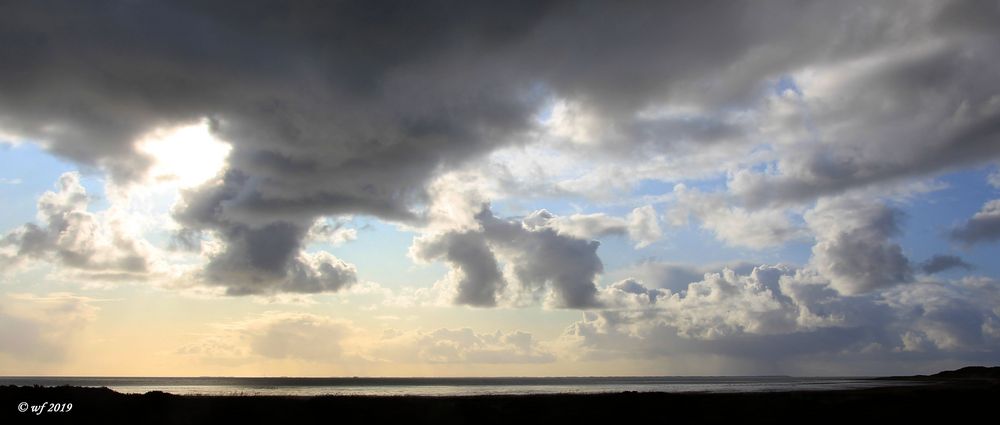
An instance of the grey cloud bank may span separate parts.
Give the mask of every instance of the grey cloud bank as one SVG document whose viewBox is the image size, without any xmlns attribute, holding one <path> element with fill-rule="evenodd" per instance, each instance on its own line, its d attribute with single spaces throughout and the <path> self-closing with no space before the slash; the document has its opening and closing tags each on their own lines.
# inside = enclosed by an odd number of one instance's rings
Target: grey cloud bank
<svg viewBox="0 0 1000 425">
<path fill-rule="evenodd" d="M 585 313 L 582 320 L 567 328 L 560 341 L 581 359 L 652 358 L 675 359 L 709 355 L 723 358 L 730 373 L 793 372 L 819 367 L 842 373 L 871 373 L 878 370 L 901 370 L 933 359 L 959 365 L 965 362 L 990 362 L 996 353 L 1000 320 L 994 308 L 998 295 L 996 282 L 971 279 L 958 282 L 927 282 L 904 285 L 862 296 L 843 297 L 829 287 L 829 281 L 805 271 L 781 266 L 758 266 L 745 275 L 728 269 L 709 274 L 680 290 L 650 289 L 635 280 L 620 281 L 603 290 L 601 296 L 611 308 Z"/>
<path fill-rule="evenodd" d="M 595 278 L 603 271 L 603 264 L 596 254 L 599 242 L 561 234 L 549 227 L 533 228 L 527 220 L 538 217 L 530 216 L 524 221 L 502 219 L 495 216 L 487 204 L 475 216 L 479 228 L 425 236 L 417 240 L 411 249 L 411 255 L 419 260 L 426 261 L 442 258 L 449 262 L 457 275 L 455 303 L 494 307 L 502 296 L 512 297 L 515 303 L 526 298 L 530 300 L 546 300 L 552 307 L 571 308 L 597 307 Z M 505 266 L 502 271 L 498 262 L 504 260 Z"/>
<path fill-rule="evenodd" d="M 367 214 L 394 221 L 420 222 L 426 183 L 442 171 L 507 145 L 526 143 L 539 127 L 535 117 L 552 98 L 570 101 L 595 118 L 595 155 L 636 158 L 655 152 L 690 152 L 690 146 L 747 145 L 750 129 L 726 117 L 732 108 L 759 109 L 761 94 L 783 75 L 813 70 L 819 86 L 805 97 L 825 95 L 824 87 L 844 95 L 813 101 L 808 113 L 819 138 L 780 159 L 774 173 L 739 172 L 729 182 L 734 195 L 749 207 L 803 201 L 898 177 L 932 172 L 997 157 L 997 81 L 988 70 L 997 69 L 997 30 L 986 23 L 999 12 L 988 3 L 802 2 L 715 3 L 481 2 L 395 4 L 388 2 L 97 2 L 52 1 L 3 6 L 0 124 L 7 132 L 41 143 L 51 152 L 107 171 L 122 184 L 140 179 L 153 159 L 136 150 L 134 140 L 153 129 L 209 117 L 215 134 L 233 145 L 226 174 L 187 194 L 175 214 L 186 227 L 216 231 L 228 248 L 213 259 L 205 275 L 233 288 L 232 263 L 272 274 L 258 289 L 236 288 L 231 293 L 335 290 L 350 280 L 312 269 L 297 254 L 309 222 L 324 214 Z M 800 133 L 793 120 L 765 107 L 760 114 L 785 135 Z M 786 236 L 751 239 L 735 234 L 732 240 L 762 247 Z M 672 105 L 690 112 L 658 114 L 648 110 Z M 277 237 L 275 246 L 257 247 L 265 234 Z M 343 267 L 323 261 L 343 276 Z M 971 238 L 957 229 L 956 238 Z"/>
</svg>

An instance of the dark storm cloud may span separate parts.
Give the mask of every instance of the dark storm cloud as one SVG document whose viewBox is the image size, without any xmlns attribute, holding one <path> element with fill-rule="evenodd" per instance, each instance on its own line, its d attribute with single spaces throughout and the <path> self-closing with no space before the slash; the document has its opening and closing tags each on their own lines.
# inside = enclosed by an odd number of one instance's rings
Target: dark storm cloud
<svg viewBox="0 0 1000 425">
<path fill-rule="evenodd" d="M 134 141 L 149 130 L 210 117 L 215 135 L 233 144 L 229 167 L 232 175 L 185 195 L 185 204 L 197 210 L 176 212 L 188 227 L 219 232 L 228 249 L 213 260 L 206 274 L 223 280 L 243 264 L 267 273 L 282 268 L 286 274 L 270 276 L 290 283 L 305 223 L 324 214 L 363 213 L 394 220 L 413 220 L 412 206 L 423 198 L 423 184 L 437 168 L 486 152 L 530 126 L 533 81 L 484 55 L 515 41 L 549 6 L 543 3 L 458 3 L 447 5 L 423 3 L 318 2 L 287 4 L 272 2 L 137 2 L 113 1 L 88 4 L 58 1 L 4 5 L 0 17 L 0 59 L 5 65 L 0 73 L 0 128 L 43 144 L 53 153 L 108 170 L 116 182 L 125 183 L 140 178 L 151 160 L 135 150 Z M 275 247 L 255 247 L 268 241 L 260 233 L 283 236 Z"/>
<path fill-rule="evenodd" d="M 970 270 L 974 268 L 972 265 L 966 262 L 962 258 L 951 255 L 938 254 L 921 263 L 920 267 L 923 272 L 928 274 L 932 274 L 956 268 L 961 268 L 966 270 Z"/>
<path fill-rule="evenodd" d="M 878 139 L 881 151 L 912 151 L 896 162 L 863 159 L 821 149 L 783 167 L 802 171 L 743 183 L 739 191 L 753 204 L 774 203 L 910 174 L 996 157 L 997 110 L 990 107 L 997 80 L 984 70 L 996 69 L 995 31 L 988 25 L 961 26 L 964 21 L 982 22 L 996 10 L 966 11 L 962 5 L 946 8 L 890 2 L 474 2 L 277 2 L 39 1 L 0 5 L 0 129 L 40 143 L 55 154 L 107 170 L 117 183 L 139 180 L 152 160 L 135 150 L 134 141 L 149 130 L 210 118 L 214 134 L 233 145 L 226 176 L 185 194 L 176 218 L 190 229 L 216 232 L 227 245 L 205 272 L 223 282 L 237 277 L 232 271 L 246 265 L 286 284 L 252 283 L 255 291 L 337 288 L 331 281 L 290 285 L 300 267 L 304 230 L 319 215 L 358 213 L 398 221 L 420 222 L 426 182 L 442 171 L 503 146 L 525 141 L 548 101 L 555 97 L 579 103 L 606 127 L 623 128 L 626 140 L 611 138 L 599 144 L 601 151 L 633 155 L 636 142 L 667 151 L 675 139 L 697 144 L 739 139 L 739 129 L 716 113 L 755 104 L 770 79 L 806 66 L 824 65 L 898 48 L 912 41 L 933 38 L 961 47 L 872 74 L 853 88 L 864 97 L 834 104 L 826 122 L 841 123 L 845 110 L 860 116 L 835 138 L 865 143 Z M 694 117 L 641 118 L 640 110 L 667 99 L 697 110 Z M 925 125 L 954 115 L 964 98 L 967 113 L 939 132 L 926 131 Z M 924 98 L 941 99 L 926 114 L 910 114 Z M 914 144 L 905 135 L 890 128 L 918 129 Z M 280 236 L 275 246 L 253 246 L 269 239 L 261 235 Z M 895 99 L 895 107 L 875 108 L 884 99 Z"/>
<path fill-rule="evenodd" d="M 505 80 L 482 53 L 509 43 L 544 12 L 545 4 L 456 3 L 447 8 L 425 3 L 402 6 L 390 3 L 314 2 L 290 5 L 274 2 L 101 2 L 86 5 L 55 1 L 6 6 L 3 14 L 3 102 L 0 109 L 5 129 L 45 142 L 51 151 L 88 164 L 108 166 L 119 180 L 133 178 L 146 166 L 131 145 L 135 138 L 153 128 L 208 116 L 216 118 L 214 130 L 236 145 L 236 166 L 260 167 L 262 174 L 297 175 L 328 178 L 354 192 L 386 196 L 412 178 L 418 183 L 441 161 L 461 158 L 483 150 L 510 131 L 522 128 L 531 110 L 525 103 L 526 82 Z M 395 169 L 380 182 L 378 170 Z M 349 175 L 361 182 L 342 182 Z"/>
<path fill-rule="evenodd" d="M 240 165 L 267 164 L 279 170 L 311 170 L 341 176 L 357 176 L 372 189 L 397 189 L 412 177 L 419 181 L 440 161 L 467 157 L 503 141 L 505 134 L 525 128 L 541 87 L 565 97 L 598 100 L 592 105 L 619 117 L 665 93 L 727 100 L 757 89 L 760 77 L 817 57 L 828 59 L 864 49 L 867 43 L 884 42 L 879 19 L 859 17 L 854 29 L 861 40 L 830 40 L 822 31 L 837 28 L 824 17 L 839 10 L 824 4 L 761 3 L 752 7 L 715 2 L 625 4 L 540 2 L 424 2 L 402 5 L 390 2 L 313 2 L 289 4 L 270 2 L 104 2 L 87 4 L 53 1 L 8 6 L 4 12 L 4 126 L 49 143 L 53 151 L 90 164 L 108 163 L 121 179 L 142 171 L 130 144 L 135 137 L 155 126 L 207 116 L 218 117 L 216 130 L 235 144 Z M 784 48 L 745 76 L 702 85 L 706 71 L 742 60 L 759 45 L 780 41 Z M 403 164 L 381 183 L 372 173 Z M 676 123 L 697 132 L 705 132 L 705 125 Z"/>
<path fill-rule="evenodd" d="M 311 293 L 336 291 L 357 281 L 355 267 L 324 252 L 313 254 L 306 253 L 303 246 L 310 224 L 303 217 L 296 221 L 276 220 L 264 221 L 251 225 L 230 219 L 224 209 L 234 201 L 246 195 L 240 191 L 245 189 L 247 177 L 235 171 L 229 171 L 219 180 L 187 194 L 185 202 L 177 207 L 175 218 L 187 228 L 176 237 L 180 244 L 189 247 L 197 245 L 200 238 L 196 233 L 205 230 L 213 231 L 226 242 L 226 250 L 211 257 L 200 277 L 208 283 L 224 286 L 228 295 L 268 294 L 282 292 Z"/>
</svg>

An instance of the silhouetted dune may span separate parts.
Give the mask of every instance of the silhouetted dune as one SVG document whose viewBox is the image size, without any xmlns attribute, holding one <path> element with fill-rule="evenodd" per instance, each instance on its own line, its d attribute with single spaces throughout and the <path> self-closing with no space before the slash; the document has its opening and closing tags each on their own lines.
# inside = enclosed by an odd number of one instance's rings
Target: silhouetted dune
<svg viewBox="0 0 1000 425">
<path fill-rule="evenodd" d="M 935 378 L 954 379 L 977 379 L 1000 380 L 1000 367 L 988 367 L 975 366 L 971 367 L 967 367 L 952 371 L 944 371 L 930 376 Z"/>
<path fill-rule="evenodd" d="M 741 393 L 624 393 L 577 395 L 533 395 L 434 397 L 398 396 L 330 396 L 308 397 L 271 396 L 179 396 L 156 391 L 144 394 L 121 394 L 106 388 L 0 386 L 1 423 L 77 423 L 196 424 L 200 423 L 349 424 L 399 423 L 406 424 L 504 424 L 568 422 L 585 423 L 626 423 L 632 421 L 659 423 L 731 423 L 737 420 L 756 420 L 768 423 L 822 423 L 838 421 L 952 421 L 992 416 L 993 405 L 1000 395 L 1000 381 L 995 379 L 998 368 L 968 368 L 940 374 L 943 379 L 859 390 Z M 71 412 L 34 414 L 17 412 L 18 403 L 38 404 L 46 403 L 74 403 Z"/>
<path fill-rule="evenodd" d="M 1000 367 L 969 366 L 956 370 L 939 372 L 931 375 L 899 376 L 879 378 L 875 379 L 888 380 L 929 381 L 1000 381 Z"/>
</svg>

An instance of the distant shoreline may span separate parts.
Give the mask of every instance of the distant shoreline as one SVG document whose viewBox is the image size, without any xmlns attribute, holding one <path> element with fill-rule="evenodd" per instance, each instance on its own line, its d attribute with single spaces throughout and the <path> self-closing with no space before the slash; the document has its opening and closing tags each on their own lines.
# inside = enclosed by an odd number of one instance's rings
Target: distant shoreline
<svg viewBox="0 0 1000 425">
<path fill-rule="evenodd" d="M 541 422 L 618 423 L 633 421 L 684 423 L 720 423 L 751 419 L 774 423 L 806 423 L 854 420 L 949 420 L 990 417 L 995 413 L 994 404 L 1000 397 L 1000 368 L 984 368 L 925 376 L 884 378 L 890 380 L 911 380 L 914 384 L 850 390 L 786 391 L 747 393 L 682 393 L 628 392 L 597 394 L 557 394 L 466 396 L 182 396 L 158 392 L 142 394 L 122 394 L 106 388 L 0 386 L 0 423 L 127 423 L 160 424 L 216 423 L 335 424 L 361 423 L 448 424 L 454 423 L 497 424 Z M 67 412 L 49 412 L 36 415 L 18 412 L 20 403 L 31 405 L 50 403 L 74 406 Z"/>
<path fill-rule="evenodd" d="M 179 395 L 301 395 L 309 396 L 336 395 L 418 395 L 437 396 L 588 393 L 613 393 L 627 391 L 650 392 L 725 392 L 841 390 L 867 388 L 887 384 L 883 381 L 854 377 L 782 377 L 778 376 L 742 377 L 680 377 L 659 376 L 655 377 L 596 377 L 424 378 L 216 378 L 202 377 L 194 378 L 58 377 L 0 377 L 0 385 L 39 386 L 106 387 L 122 393 L 135 394 L 158 391 Z M 894 385 L 902 385 L 901 381 L 894 381 Z"/>
</svg>

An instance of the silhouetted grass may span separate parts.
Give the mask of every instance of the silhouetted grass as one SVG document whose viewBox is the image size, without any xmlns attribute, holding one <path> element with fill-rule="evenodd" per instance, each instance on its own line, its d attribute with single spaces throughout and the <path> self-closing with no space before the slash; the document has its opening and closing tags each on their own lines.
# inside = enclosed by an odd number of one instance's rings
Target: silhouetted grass
<svg viewBox="0 0 1000 425">
<path fill-rule="evenodd" d="M 972 379 L 967 375 L 935 376 L 935 380 L 907 386 L 892 386 L 855 390 L 751 393 L 647 393 L 577 394 L 430 397 L 410 396 L 321 396 L 311 397 L 277 396 L 181 396 L 156 391 L 144 394 L 121 394 L 106 388 L 0 386 L 0 423 L 57 423 L 214 424 L 218 423 L 329 424 L 507 424 L 568 422 L 613 424 L 640 421 L 647 423 L 729 423 L 752 420 L 768 423 L 797 423 L 804 424 L 855 421 L 898 423 L 902 421 L 960 421 L 991 417 L 1000 394 L 1000 381 L 990 378 Z M 17 412 L 17 403 L 41 404 L 46 401 L 75 404 L 70 413 L 44 413 L 38 416 Z"/>
</svg>

